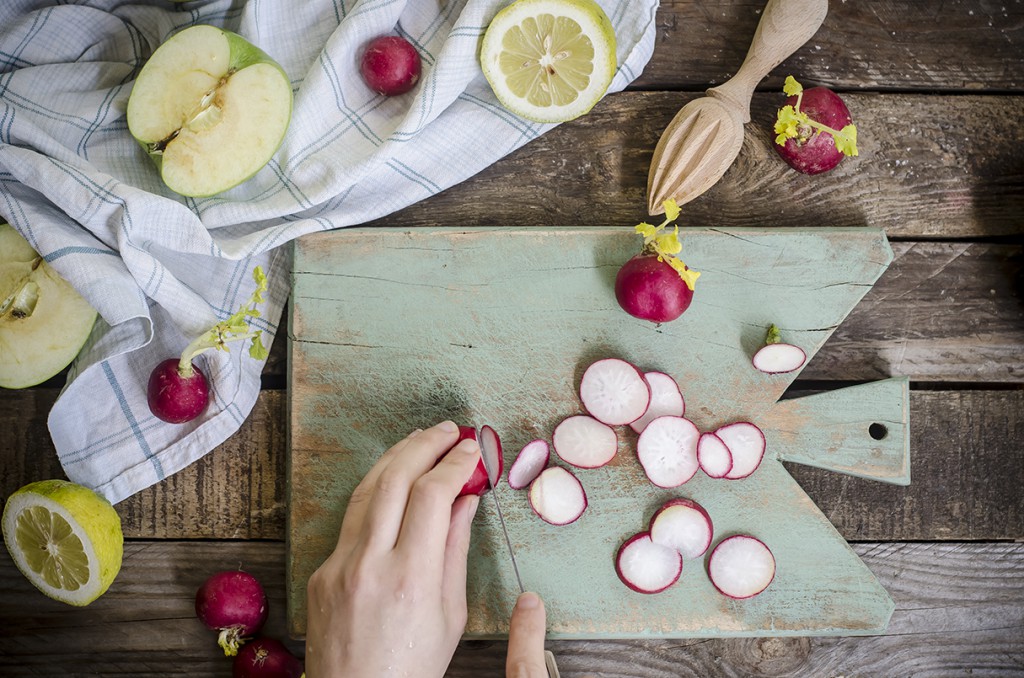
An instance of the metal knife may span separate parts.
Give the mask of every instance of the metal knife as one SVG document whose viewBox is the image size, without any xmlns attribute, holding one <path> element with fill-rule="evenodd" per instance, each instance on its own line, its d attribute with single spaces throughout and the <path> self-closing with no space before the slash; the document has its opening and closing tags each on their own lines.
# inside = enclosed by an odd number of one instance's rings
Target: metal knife
<svg viewBox="0 0 1024 678">
<path fill-rule="evenodd" d="M 520 594 L 524 593 L 525 589 L 522 582 L 514 551 L 503 515 L 500 502 L 497 495 L 497 490 L 490 478 L 496 478 L 487 464 L 487 455 L 481 454 L 482 460 L 488 476 L 488 481 L 496 510 L 513 569 Z M 549 678 L 561 678 L 553 653 L 545 650 L 545 662 Z M 477 441 L 483 441 L 484 437 L 478 428 L 477 435 Z"/>
</svg>

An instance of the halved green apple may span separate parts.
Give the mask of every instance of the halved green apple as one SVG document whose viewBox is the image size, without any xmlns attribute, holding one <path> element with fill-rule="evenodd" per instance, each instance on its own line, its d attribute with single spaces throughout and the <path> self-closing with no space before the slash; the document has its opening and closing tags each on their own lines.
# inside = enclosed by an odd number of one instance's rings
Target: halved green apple
<svg viewBox="0 0 1024 678">
<path fill-rule="evenodd" d="M 15 389 L 36 385 L 59 373 L 76 357 L 91 332 L 97 313 L 79 293 L 53 270 L 46 262 L 11 225 L 0 223 L 0 387 Z"/>
<path fill-rule="evenodd" d="M 179 32 L 158 47 L 138 75 L 128 101 L 127 120 L 130 132 L 159 167 L 163 181 L 172 190 L 184 196 L 205 197 L 225 191 L 246 181 L 267 164 L 282 143 L 292 112 L 292 89 L 286 73 L 271 57 L 238 35 L 212 26 L 197 25 Z"/>
</svg>

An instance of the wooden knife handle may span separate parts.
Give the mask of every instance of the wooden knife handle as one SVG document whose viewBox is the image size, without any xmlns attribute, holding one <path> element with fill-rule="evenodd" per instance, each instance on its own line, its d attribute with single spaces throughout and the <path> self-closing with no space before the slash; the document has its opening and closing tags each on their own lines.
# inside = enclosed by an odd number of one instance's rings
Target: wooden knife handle
<svg viewBox="0 0 1024 678">
<path fill-rule="evenodd" d="M 553 653 L 550 651 L 545 651 L 545 662 L 549 678 L 560 678 L 560 674 Z"/>
<path fill-rule="evenodd" d="M 777 66 L 813 37 L 824 20 L 828 10 L 828 0 L 769 0 L 764 10 L 745 60 L 735 75 L 724 84 L 708 90 L 708 94 L 722 100 L 732 107 L 744 123 L 750 121 L 749 104 L 756 85 Z"/>
</svg>

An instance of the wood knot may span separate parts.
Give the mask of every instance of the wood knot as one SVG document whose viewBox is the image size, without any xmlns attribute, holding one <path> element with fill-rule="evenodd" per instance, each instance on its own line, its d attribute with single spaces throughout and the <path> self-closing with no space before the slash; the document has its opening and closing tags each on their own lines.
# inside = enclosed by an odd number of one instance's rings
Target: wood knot
<svg viewBox="0 0 1024 678">
<path fill-rule="evenodd" d="M 788 675 L 804 667 L 810 651 L 810 643 L 808 638 L 791 638 L 769 637 L 744 639 L 735 647 L 737 655 L 734 659 L 736 666 L 749 670 L 750 674 L 760 676 L 775 676 Z"/>
</svg>

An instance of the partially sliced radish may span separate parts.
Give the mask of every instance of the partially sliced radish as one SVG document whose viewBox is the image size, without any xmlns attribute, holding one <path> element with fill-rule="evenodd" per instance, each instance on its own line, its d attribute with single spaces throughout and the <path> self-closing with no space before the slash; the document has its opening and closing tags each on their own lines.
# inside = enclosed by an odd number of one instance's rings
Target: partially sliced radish
<svg viewBox="0 0 1024 678">
<path fill-rule="evenodd" d="M 648 532 L 641 532 L 631 537 L 622 544 L 616 556 L 616 572 L 623 583 L 632 590 L 641 593 L 652 594 L 662 592 L 678 581 L 682 571 L 683 559 L 677 550 L 653 542 Z"/>
<path fill-rule="evenodd" d="M 617 452 L 618 442 L 615 430 L 590 416 L 582 415 L 574 415 L 562 421 L 554 430 L 552 440 L 556 454 L 567 463 L 582 468 L 598 468 L 610 462 Z"/>
<path fill-rule="evenodd" d="M 655 513 L 650 523 L 649 530 L 652 542 L 674 549 L 679 552 L 684 559 L 698 558 L 706 552 L 712 542 L 713 526 L 709 513 L 697 502 L 686 498 L 675 498 L 667 502 Z"/>
<path fill-rule="evenodd" d="M 647 382 L 651 392 L 651 399 L 645 414 L 629 425 L 637 433 L 641 433 L 650 421 L 660 416 L 683 416 L 685 412 L 685 402 L 677 383 L 672 377 L 661 372 L 646 372 L 643 377 Z"/>
<path fill-rule="evenodd" d="M 726 477 L 733 467 L 733 458 L 730 449 L 715 433 L 707 432 L 702 433 L 698 442 L 697 455 L 700 467 L 710 478 L 721 478 Z"/>
<path fill-rule="evenodd" d="M 803 366 L 806 361 L 806 353 L 800 348 L 792 344 L 780 343 L 772 343 L 764 346 L 756 352 L 752 359 L 753 366 L 760 371 L 770 374 L 778 374 L 792 372 Z"/>
<path fill-rule="evenodd" d="M 692 422 L 682 417 L 664 416 L 655 419 L 647 425 L 637 442 L 637 453 L 639 461 L 649 479 L 657 486 L 664 488 L 671 488 L 679 486 L 691 479 L 699 467 L 697 459 L 697 445 L 700 433 Z"/>
<path fill-rule="evenodd" d="M 526 444 L 519 453 L 508 471 L 508 483 L 514 489 L 522 489 L 530 485 L 537 476 L 547 467 L 550 457 L 550 448 L 546 440 L 537 439 Z"/>
<path fill-rule="evenodd" d="M 589 366 L 582 377 L 580 387 L 580 398 L 588 413 L 599 421 L 611 426 L 630 424 L 640 418 L 647 411 L 651 398 L 651 390 L 641 371 L 630 363 L 616 358 L 610 358 L 597 361 Z"/>
<path fill-rule="evenodd" d="M 756 470 L 762 461 L 766 446 L 766 440 L 762 431 L 752 423 L 746 422 L 738 422 L 721 427 L 714 432 L 728 448 L 732 455 L 733 465 L 724 478 L 731 480 L 746 478 Z"/>
<path fill-rule="evenodd" d="M 479 437 L 479 443 L 481 450 L 481 458 L 487 470 L 489 486 L 493 488 L 502 476 L 504 463 L 501 443 L 498 435 L 491 426 L 485 425 L 480 428 Z"/>
<path fill-rule="evenodd" d="M 730 598 L 739 599 L 751 598 L 765 590 L 775 577 L 776 562 L 770 549 L 760 540 L 748 535 L 736 535 L 728 538 L 719 543 L 711 553 L 708 563 L 708 571 L 711 582 L 719 591 Z"/>
<path fill-rule="evenodd" d="M 543 470 L 530 485 L 529 498 L 531 507 L 540 518 L 554 525 L 567 525 L 577 520 L 585 512 L 587 505 L 586 494 L 579 480 L 569 471 L 559 466 L 553 466 Z"/>
</svg>

